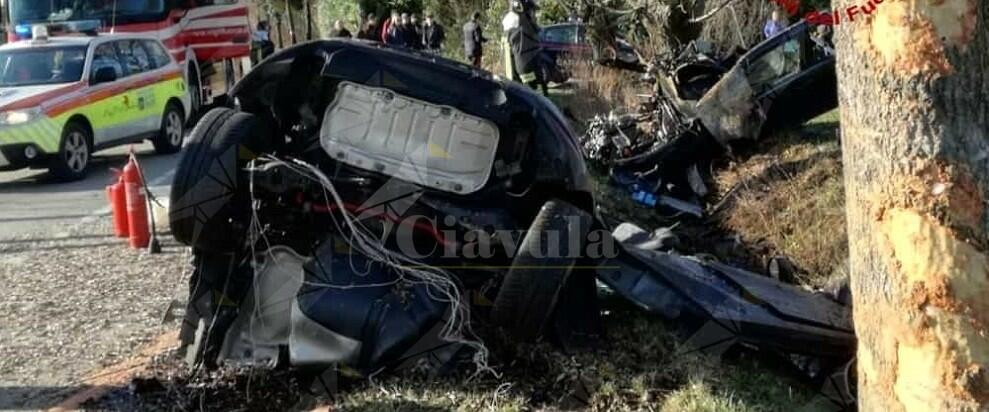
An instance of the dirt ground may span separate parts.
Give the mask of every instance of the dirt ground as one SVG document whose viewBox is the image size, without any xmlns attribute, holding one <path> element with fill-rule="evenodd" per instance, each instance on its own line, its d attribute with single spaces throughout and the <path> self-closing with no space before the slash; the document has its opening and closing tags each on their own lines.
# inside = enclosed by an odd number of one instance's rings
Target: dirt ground
<svg viewBox="0 0 989 412">
<path fill-rule="evenodd" d="M 102 367 L 129 356 L 140 346 L 165 331 L 176 327 L 177 322 L 163 322 L 164 310 L 171 299 L 184 299 L 189 252 L 168 237 L 163 237 L 163 254 L 151 255 L 129 249 L 123 240 L 109 236 L 108 219 L 72 226 L 57 236 L 35 234 L 0 240 L 0 284 L 4 285 L 4 296 L 0 301 L 0 410 L 46 408 L 78 389 L 81 379 Z"/>
<path fill-rule="evenodd" d="M 222 369 L 216 372 L 192 374 L 170 349 L 153 356 L 148 369 L 85 408 L 103 410 L 297 410 L 328 406 L 332 410 L 392 411 L 580 409 L 601 410 L 718 411 L 817 410 L 823 401 L 812 386 L 790 379 L 771 362 L 747 352 L 729 353 L 724 362 L 682 350 L 674 327 L 619 300 L 606 298 L 602 305 L 607 338 L 593 350 L 569 353 L 547 345 L 514 345 L 494 330 L 482 330 L 498 375 L 475 375 L 466 367 L 449 376 L 435 377 L 419 372 L 377 376 L 372 379 L 341 379 L 331 395 L 314 391 L 306 371 Z M 163 322 L 164 309 L 173 298 L 184 302 L 189 251 L 165 236 L 165 254 L 151 256 L 132 251 L 111 237 L 105 220 L 75 228 L 62 239 L 27 238 L 0 242 L 0 280 L 10 288 L 0 307 L 0 409 L 46 407 L 77 389 L 82 378 L 129 355 L 156 336 L 178 329 L 177 321 Z M 843 202 L 840 187 L 840 152 L 836 138 L 837 125 L 832 114 L 787 135 L 777 136 L 740 153 L 711 170 L 707 179 L 714 190 L 710 204 L 715 212 L 710 219 L 683 225 L 686 252 L 711 254 L 761 273 L 769 256 L 784 255 L 794 262 L 793 282 L 814 286 L 843 265 L 843 232 L 821 229 L 845 225 L 837 220 Z M 652 229 L 672 222 L 641 209 L 598 178 L 601 206 L 610 214 Z M 576 117 L 598 104 L 584 102 L 582 107 L 564 107 Z M 813 248 L 804 247 L 811 232 L 817 233 Z M 611 95 L 629 99 L 627 92 L 610 90 Z M 629 84 L 617 78 L 609 88 Z M 579 87 L 562 93 L 584 93 Z"/>
</svg>

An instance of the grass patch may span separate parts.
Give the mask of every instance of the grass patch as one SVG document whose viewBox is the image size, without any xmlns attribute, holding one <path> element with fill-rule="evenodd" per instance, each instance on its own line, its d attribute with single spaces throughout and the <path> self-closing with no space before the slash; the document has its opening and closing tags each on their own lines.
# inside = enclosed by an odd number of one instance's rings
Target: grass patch
<svg viewBox="0 0 989 412">
<path fill-rule="evenodd" d="M 770 137 L 714 174 L 714 179 L 720 195 L 726 197 L 723 207 L 719 210 L 721 226 L 728 232 L 739 234 L 743 243 L 753 256 L 760 257 L 762 261 L 749 262 L 750 266 L 765 267 L 765 259 L 778 255 L 786 256 L 795 266 L 794 280 L 802 284 L 821 286 L 836 272 L 841 272 L 847 258 L 847 247 L 841 155 L 837 134 L 836 112 L 831 112 L 809 122 L 804 128 Z"/>
<path fill-rule="evenodd" d="M 484 376 L 468 382 L 464 376 L 430 380 L 422 376 L 406 375 L 391 377 L 380 383 L 344 393 L 333 404 L 337 409 L 362 411 L 407 410 L 427 411 L 438 410 L 474 411 L 479 410 L 515 411 L 522 410 L 565 410 L 624 411 L 652 410 L 677 411 L 742 411 L 797 410 L 814 400 L 815 393 L 798 382 L 763 373 L 755 360 L 745 359 L 730 363 L 683 351 L 676 343 L 680 341 L 668 330 L 663 322 L 636 309 L 623 306 L 610 309 L 606 322 L 609 329 L 607 344 L 598 350 L 568 355 L 547 345 L 519 345 L 497 342 L 491 345 L 502 377 Z"/>
</svg>

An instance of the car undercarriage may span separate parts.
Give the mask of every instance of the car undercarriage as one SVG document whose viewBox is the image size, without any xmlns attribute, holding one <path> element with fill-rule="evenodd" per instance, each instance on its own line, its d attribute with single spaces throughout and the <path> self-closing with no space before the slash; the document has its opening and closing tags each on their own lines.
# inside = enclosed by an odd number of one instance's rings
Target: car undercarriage
<svg viewBox="0 0 989 412">
<path fill-rule="evenodd" d="M 594 302 L 600 288 L 607 288 L 647 311 L 679 324 L 688 336 L 713 323 L 722 326 L 715 340 L 816 362 L 817 367 L 805 369 L 810 377 L 822 380 L 850 360 L 856 347 L 849 309 L 831 299 L 745 271 L 639 242 L 605 224 L 597 213 L 580 142 L 559 110 L 547 99 L 524 87 L 442 58 L 353 41 L 318 41 L 286 49 L 267 59 L 233 88 L 238 109 L 214 109 L 196 125 L 172 187 L 170 221 L 173 236 L 194 249 L 194 270 L 182 334 L 183 347 L 191 364 L 213 367 L 221 363 L 325 368 L 343 364 L 365 375 L 422 364 L 443 370 L 466 362 L 487 369 L 487 352 L 477 328 L 500 328 L 519 341 L 547 340 L 563 347 L 579 346 L 578 342 L 604 340 Z"/>
</svg>

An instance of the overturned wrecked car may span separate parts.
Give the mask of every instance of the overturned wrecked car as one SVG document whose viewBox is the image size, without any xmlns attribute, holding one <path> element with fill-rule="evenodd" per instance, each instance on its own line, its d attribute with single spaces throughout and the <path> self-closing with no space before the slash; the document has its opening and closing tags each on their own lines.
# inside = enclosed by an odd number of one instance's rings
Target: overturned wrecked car
<svg viewBox="0 0 989 412">
<path fill-rule="evenodd" d="M 834 55 L 826 36 L 812 32 L 813 26 L 803 20 L 746 51 L 740 51 L 718 58 L 694 42 L 676 56 L 656 63 L 650 69 L 656 85 L 656 94 L 642 105 L 638 114 L 600 116 L 592 121 L 581 142 L 586 154 L 592 162 L 611 169 L 614 183 L 635 189 L 636 196 L 659 200 L 645 203 L 653 206 L 666 200 L 667 206 L 697 214 L 696 208 L 686 208 L 666 198 L 692 200 L 705 194 L 697 188 L 695 165 L 707 162 L 730 149 L 733 144 L 753 140 L 781 129 L 798 125 L 837 107 L 837 91 Z"/>
<path fill-rule="evenodd" d="M 733 344 L 818 361 L 817 376 L 849 360 L 855 347 L 849 309 L 825 297 L 727 266 L 680 255 L 639 240 L 637 230 L 612 230 L 595 217 L 594 199 L 577 137 L 553 103 L 527 88 L 453 61 L 361 42 L 340 40 L 308 43 L 278 52 L 256 68 L 233 89 L 238 109 L 213 109 L 196 125 L 172 186 L 170 220 L 173 236 L 193 248 L 195 265 L 181 338 L 188 359 L 195 365 L 214 366 L 221 362 L 308 367 L 344 365 L 365 374 L 412 365 L 448 368 L 464 360 L 485 367 L 487 351 L 473 330 L 499 326 L 518 340 L 546 339 L 566 346 L 598 336 L 597 281 L 648 311 L 679 322 L 689 334 L 711 321 L 724 326 Z"/>
</svg>

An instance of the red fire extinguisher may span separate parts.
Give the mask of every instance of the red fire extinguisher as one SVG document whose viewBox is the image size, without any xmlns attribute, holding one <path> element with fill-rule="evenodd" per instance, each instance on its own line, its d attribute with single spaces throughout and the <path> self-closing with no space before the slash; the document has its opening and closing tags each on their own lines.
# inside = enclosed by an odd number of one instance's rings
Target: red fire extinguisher
<svg viewBox="0 0 989 412">
<path fill-rule="evenodd" d="M 124 183 L 129 234 L 129 242 L 131 247 L 138 249 L 147 247 L 150 240 L 150 234 L 148 220 L 147 200 L 144 191 L 143 180 L 134 156 L 132 155 L 123 170 L 122 176 Z"/>
<path fill-rule="evenodd" d="M 122 172 L 118 169 L 113 169 L 117 180 L 114 184 L 107 186 L 106 191 L 111 208 L 113 225 L 115 235 L 120 238 L 129 238 L 129 232 L 126 203 L 125 186 Z"/>
</svg>

